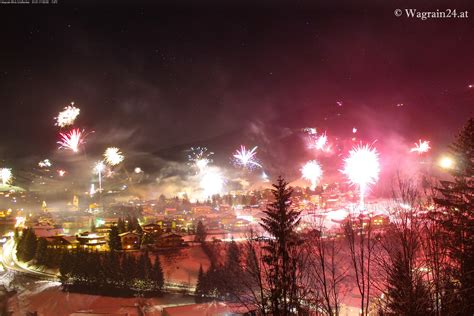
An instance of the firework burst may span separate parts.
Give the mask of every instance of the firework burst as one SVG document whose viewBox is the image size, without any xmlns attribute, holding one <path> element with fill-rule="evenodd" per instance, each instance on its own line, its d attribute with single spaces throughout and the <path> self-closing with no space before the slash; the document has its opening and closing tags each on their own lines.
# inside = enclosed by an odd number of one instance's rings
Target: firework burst
<svg viewBox="0 0 474 316">
<path fill-rule="evenodd" d="M 319 135 L 315 134 L 308 134 L 309 140 L 309 148 L 311 149 L 315 149 L 324 152 L 330 152 L 331 150 L 331 146 L 328 141 L 328 137 L 325 131 L 324 133 Z"/>
<path fill-rule="evenodd" d="M 418 143 L 415 143 L 415 147 L 411 148 L 410 151 L 411 152 L 416 152 L 421 155 L 422 154 L 428 152 L 431 148 L 429 144 L 431 142 L 427 141 L 423 141 L 420 139 Z"/>
<path fill-rule="evenodd" d="M 13 180 L 12 169 L 10 168 L 1 168 L 0 171 L 0 178 L 2 182 L 3 185 L 9 185 L 12 181 Z"/>
<path fill-rule="evenodd" d="M 311 183 L 310 189 L 313 190 L 315 189 L 318 181 L 322 176 L 323 172 L 321 167 L 319 163 L 317 161 L 313 160 L 306 163 L 301 170 L 302 176 L 302 177 L 307 180 Z"/>
<path fill-rule="evenodd" d="M 84 144 L 85 140 L 86 134 L 84 134 L 84 130 L 74 129 L 72 129 L 72 130 L 66 133 L 60 133 L 60 139 L 57 143 L 60 145 L 59 149 L 68 149 L 74 152 L 78 152 L 79 150 L 79 146 Z"/>
<path fill-rule="evenodd" d="M 206 168 L 213 161 L 210 157 L 215 153 L 208 151 L 209 150 L 205 147 L 191 147 L 189 151 L 190 151 L 190 154 L 188 154 L 188 160 L 192 166 L 198 169 L 199 173 L 203 173 Z"/>
<path fill-rule="evenodd" d="M 234 164 L 243 168 L 246 168 L 251 169 L 256 167 L 260 167 L 261 169 L 262 165 L 256 160 L 256 151 L 258 147 L 257 146 L 253 147 L 250 151 L 246 149 L 246 147 L 242 145 L 241 146 L 239 151 L 239 149 L 235 152 L 233 156 L 234 158 Z"/>
<path fill-rule="evenodd" d="M 120 152 L 119 148 L 114 147 L 111 147 L 107 148 L 104 154 L 105 161 L 108 165 L 113 166 L 120 164 L 124 159 L 124 155 Z"/>
<path fill-rule="evenodd" d="M 39 167 L 42 168 L 47 168 L 52 166 L 52 164 L 49 159 L 45 159 L 41 161 L 38 164 Z"/>
<path fill-rule="evenodd" d="M 80 113 L 80 109 L 75 107 L 73 102 L 71 102 L 71 105 L 65 107 L 58 115 L 55 119 L 56 119 L 56 121 L 55 125 L 60 127 L 62 128 L 71 125 L 73 125 L 75 120 L 79 114 Z"/>
<path fill-rule="evenodd" d="M 209 197 L 216 194 L 220 194 L 222 191 L 224 184 L 224 180 L 222 176 L 219 172 L 215 171 L 207 171 L 202 177 L 200 181 L 200 186 L 202 190 L 203 188 L 203 196 L 205 197 Z"/>
<path fill-rule="evenodd" d="M 379 155 L 376 150 L 369 145 L 362 146 L 361 144 L 351 149 L 348 157 L 344 159 L 344 168 L 342 172 L 349 180 L 353 184 L 359 185 L 360 203 L 361 210 L 364 206 L 364 197 L 368 185 L 377 183 L 380 171 Z"/>
<path fill-rule="evenodd" d="M 96 162 L 94 166 L 93 171 L 96 174 L 100 174 L 104 171 L 106 166 L 105 165 L 103 161 L 100 161 Z"/>
</svg>

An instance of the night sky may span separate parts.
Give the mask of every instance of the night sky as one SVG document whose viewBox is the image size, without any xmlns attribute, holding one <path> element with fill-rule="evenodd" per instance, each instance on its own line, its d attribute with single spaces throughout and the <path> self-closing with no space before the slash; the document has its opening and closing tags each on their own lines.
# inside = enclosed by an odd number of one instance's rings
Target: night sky
<svg viewBox="0 0 474 316">
<path fill-rule="evenodd" d="M 346 2 L 335 5 L 327 0 L 318 5 L 304 2 L 272 4 L 268 1 L 257 4 L 230 2 L 226 5 L 204 1 L 199 5 L 179 0 L 177 4 L 137 1 L 111 1 L 96 5 L 89 1 L 59 1 L 58 5 L 0 5 L 0 24 L 2 32 L 0 55 L 0 98 L 2 122 L 0 137 L 0 159 L 10 162 L 29 156 L 42 157 L 56 151 L 57 130 L 53 119 L 61 109 L 72 101 L 82 109 L 77 124 L 93 132 L 88 138 L 89 153 L 100 153 L 105 146 L 114 145 L 129 151 L 139 151 L 176 158 L 169 152 L 194 145 L 209 145 L 213 151 L 229 151 L 240 142 L 262 146 L 262 152 L 269 152 L 275 141 L 304 127 L 313 126 L 341 136 L 349 136 L 354 125 L 365 139 L 382 141 L 389 134 L 396 134 L 411 144 L 421 138 L 431 139 L 437 146 L 446 146 L 474 110 L 474 89 L 467 86 L 474 83 L 474 8 L 468 2 L 444 2 L 422 1 L 408 6 L 399 1 L 373 1 L 358 5 Z M 394 9 L 408 7 L 421 9 L 454 8 L 471 11 L 472 18 L 458 20 L 432 20 L 424 21 L 393 16 Z"/>
</svg>

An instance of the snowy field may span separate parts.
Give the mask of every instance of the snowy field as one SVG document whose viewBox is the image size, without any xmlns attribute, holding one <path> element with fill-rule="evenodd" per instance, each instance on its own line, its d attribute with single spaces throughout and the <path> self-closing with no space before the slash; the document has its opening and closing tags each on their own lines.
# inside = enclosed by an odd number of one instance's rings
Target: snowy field
<svg viewBox="0 0 474 316">
<path fill-rule="evenodd" d="M 30 312 L 37 312 L 37 316 L 48 316 L 53 315 L 57 316 L 76 315 L 80 315 L 89 312 L 119 315 L 161 315 L 161 311 L 165 307 L 190 304 L 194 303 L 194 298 L 190 296 L 186 296 L 179 294 L 165 294 L 163 297 L 146 299 L 137 297 L 129 298 L 122 298 L 62 292 L 59 282 L 54 282 L 38 280 L 11 272 L 6 272 L 0 276 L 0 284 L 4 285 L 9 291 L 17 291 L 8 301 L 9 311 L 16 316 L 23 316 Z"/>
</svg>

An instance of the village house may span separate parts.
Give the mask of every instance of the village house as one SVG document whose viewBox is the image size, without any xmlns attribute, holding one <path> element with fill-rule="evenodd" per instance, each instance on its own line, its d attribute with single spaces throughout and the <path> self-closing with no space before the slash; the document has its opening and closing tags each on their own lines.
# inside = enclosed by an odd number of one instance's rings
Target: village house
<svg viewBox="0 0 474 316">
<path fill-rule="evenodd" d="M 158 237 L 155 244 L 157 248 L 174 248 L 183 246 L 184 242 L 184 241 L 181 235 L 174 233 L 167 233 Z"/>
<path fill-rule="evenodd" d="M 133 232 L 125 232 L 121 234 L 119 234 L 119 236 L 121 240 L 122 249 L 127 250 L 138 249 L 140 248 L 141 240 L 141 235 L 137 233 Z"/>
<path fill-rule="evenodd" d="M 46 240 L 48 244 L 47 248 L 62 249 L 76 249 L 79 245 L 79 243 L 76 237 L 74 236 L 57 235 L 55 236 L 45 237 L 45 241 Z"/>
<path fill-rule="evenodd" d="M 156 234 L 160 234 L 162 230 L 160 225 L 155 223 L 152 223 L 144 225 L 143 224 L 142 228 L 144 232 L 145 233 Z"/>
<path fill-rule="evenodd" d="M 97 250 L 106 250 L 107 248 L 107 242 L 105 236 L 106 235 L 102 235 L 94 233 L 85 232 L 76 236 L 78 242 L 81 247 L 86 248 Z"/>
</svg>

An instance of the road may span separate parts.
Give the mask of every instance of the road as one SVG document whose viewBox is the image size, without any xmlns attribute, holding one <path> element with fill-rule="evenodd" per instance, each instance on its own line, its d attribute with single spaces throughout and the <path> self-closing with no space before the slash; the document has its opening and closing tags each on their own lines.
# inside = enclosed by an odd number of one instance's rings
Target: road
<svg viewBox="0 0 474 316">
<path fill-rule="evenodd" d="M 47 273 L 30 269 L 23 263 L 18 262 L 16 255 L 16 245 L 13 238 L 11 238 L 2 246 L 1 261 L 5 269 L 14 271 L 29 275 L 38 278 L 53 281 L 59 280 L 55 274 Z"/>
</svg>

